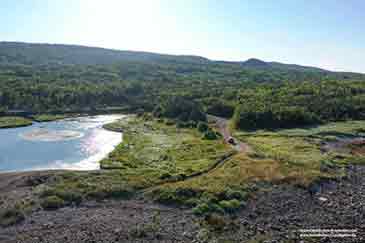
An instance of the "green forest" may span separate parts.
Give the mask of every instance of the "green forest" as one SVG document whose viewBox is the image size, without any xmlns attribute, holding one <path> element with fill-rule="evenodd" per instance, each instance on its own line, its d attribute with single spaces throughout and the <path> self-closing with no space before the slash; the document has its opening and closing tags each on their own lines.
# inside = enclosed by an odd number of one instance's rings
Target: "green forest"
<svg viewBox="0 0 365 243">
<path fill-rule="evenodd" d="M 202 57 L 163 55 L 150 53 L 121 51 L 75 46 L 18 43 L 2 42 L 0 46 L 0 112 L 6 114 L 17 109 L 31 113 L 54 113 L 100 111 L 123 109 L 134 112 L 153 112 L 156 116 L 172 118 L 184 121 L 192 120 L 196 121 L 205 120 L 205 113 L 228 118 L 233 117 L 234 125 L 241 129 L 282 128 L 325 123 L 331 121 L 365 118 L 365 112 L 362 105 L 365 100 L 365 75 L 354 73 L 332 72 L 316 68 L 261 61 L 255 58 L 244 62 L 233 62 L 213 61 Z"/>
</svg>

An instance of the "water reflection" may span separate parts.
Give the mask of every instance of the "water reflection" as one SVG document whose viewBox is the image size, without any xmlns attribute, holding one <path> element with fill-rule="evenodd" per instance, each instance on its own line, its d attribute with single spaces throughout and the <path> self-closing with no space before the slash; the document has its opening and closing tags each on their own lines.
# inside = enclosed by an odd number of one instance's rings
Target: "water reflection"
<svg viewBox="0 0 365 243">
<path fill-rule="evenodd" d="M 0 171 L 15 171 L 34 170 L 57 169 L 88 170 L 92 170 L 99 169 L 99 161 L 106 156 L 110 152 L 122 141 L 122 134 L 105 130 L 101 127 L 105 124 L 122 118 L 122 115 L 101 115 L 103 116 L 84 117 L 68 119 L 53 122 L 43 123 L 37 123 L 29 127 L 0 130 L 0 161 Z"/>
</svg>

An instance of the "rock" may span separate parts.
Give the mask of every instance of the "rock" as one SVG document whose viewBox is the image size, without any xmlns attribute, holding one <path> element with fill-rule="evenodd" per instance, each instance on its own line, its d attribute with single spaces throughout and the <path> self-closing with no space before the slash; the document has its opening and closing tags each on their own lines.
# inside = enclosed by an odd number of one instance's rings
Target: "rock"
<svg viewBox="0 0 365 243">
<path fill-rule="evenodd" d="M 114 229 L 114 234 L 118 234 L 123 230 L 120 228 L 116 228 L 118 229 Z"/>
<path fill-rule="evenodd" d="M 318 200 L 324 202 L 328 201 L 328 199 L 324 197 L 319 197 Z"/>
</svg>

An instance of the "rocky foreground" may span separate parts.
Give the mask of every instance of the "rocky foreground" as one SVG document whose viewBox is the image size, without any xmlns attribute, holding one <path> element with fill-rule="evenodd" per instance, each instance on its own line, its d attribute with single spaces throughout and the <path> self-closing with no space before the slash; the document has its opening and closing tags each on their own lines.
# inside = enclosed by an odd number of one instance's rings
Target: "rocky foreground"
<svg viewBox="0 0 365 243">
<path fill-rule="evenodd" d="M 322 181 L 308 189 L 287 185 L 262 185 L 262 189 L 249 200 L 247 206 L 237 214 L 222 216 L 217 215 L 202 217 L 194 216 L 189 209 L 163 206 L 146 200 L 138 199 L 121 201 L 111 200 L 85 202 L 76 207 L 67 207 L 52 211 L 38 210 L 26 216 L 24 220 L 14 225 L 0 228 L 0 242 L 9 243 L 13 242 L 22 243 L 101 242 L 230 242 L 365 242 L 365 167 L 355 166 L 348 166 L 347 175 L 340 181 Z M 35 172 L 16 174 L 4 174 L 0 176 L 0 207 L 5 207 L 23 198 L 30 197 L 33 183 L 45 183 L 54 172 Z M 357 230 L 356 237 L 334 238 L 308 238 L 300 237 L 299 229 L 338 229 Z"/>
</svg>

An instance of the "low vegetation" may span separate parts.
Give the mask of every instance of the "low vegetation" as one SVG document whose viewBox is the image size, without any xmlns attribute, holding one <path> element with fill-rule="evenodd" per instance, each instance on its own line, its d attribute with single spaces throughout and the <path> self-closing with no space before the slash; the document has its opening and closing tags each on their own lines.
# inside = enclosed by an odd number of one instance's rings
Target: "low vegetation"
<svg viewBox="0 0 365 243">
<path fill-rule="evenodd" d="M 32 116 L 32 119 L 38 122 L 46 122 L 58 120 L 64 119 L 68 116 L 64 115 L 60 115 L 58 114 L 59 115 L 45 114 L 38 114 L 40 115 L 36 115 Z"/>
<path fill-rule="evenodd" d="M 18 223 L 24 220 L 25 218 L 24 212 L 19 209 L 15 208 L 12 208 L 8 209 L 3 209 L 0 213 L 0 226 L 5 227 L 13 225 Z"/>
<path fill-rule="evenodd" d="M 78 172 L 68 172 L 61 175 L 48 187 L 42 190 L 41 196 L 46 202 L 56 197 L 62 200 L 68 205 L 78 203 L 87 198 L 101 200 L 107 198 L 129 198 L 139 191 L 170 183 L 187 179 L 208 170 L 224 157 L 233 151 L 221 140 L 205 140 L 197 129 L 183 128 L 178 128 L 175 123 L 165 119 L 158 120 L 148 116 L 139 117 L 135 116 L 129 116 L 119 121 L 105 126 L 106 128 L 118 131 L 123 130 L 123 142 L 105 159 L 100 162 L 104 170 L 86 173 Z"/>
<path fill-rule="evenodd" d="M 79 205 L 83 200 L 128 199 L 141 194 L 162 204 L 190 207 L 196 215 L 207 216 L 212 215 L 231 215 L 245 208 L 246 202 L 254 192 L 273 184 L 288 183 L 303 187 L 307 187 L 323 178 L 340 178 L 344 175 L 343 168 L 350 163 L 365 163 L 365 156 L 334 150 L 325 150 L 326 144 L 342 141 L 343 139 L 358 138 L 365 135 L 365 121 L 337 122 L 319 126 L 292 129 L 247 131 L 235 130 L 234 137 L 248 144 L 253 150 L 247 153 L 236 153 L 221 139 L 210 140 L 201 135 L 208 131 L 214 131 L 206 122 L 198 122 L 196 128 L 182 128 L 177 125 L 179 121 L 162 118 L 158 119 L 146 114 L 141 116 L 128 116 L 114 123 L 106 125 L 107 130 L 123 131 L 123 142 L 100 163 L 103 170 L 92 172 L 66 172 L 57 174 L 49 183 L 36 186 L 35 191 L 39 197 L 40 206 L 48 211 L 66 206 Z M 21 218 L 21 214 L 14 213 L 2 218 L 9 218 L 9 223 L 13 223 L 13 215 Z M 357 148 L 362 144 L 356 144 Z"/>
<path fill-rule="evenodd" d="M 116 130 L 123 130 L 123 142 L 110 154 L 108 158 L 101 161 L 102 168 L 107 169 L 119 169 L 128 173 L 129 170 L 133 170 L 135 174 L 139 174 L 143 175 L 145 183 L 141 184 L 156 183 L 170 178 L 170 180 L 187 177 L 208 167 L 214 163 L 227 153 L 229 149 L 222 141 L 216 140 L 202 140 L 199 132 L 195 129 L 183 128 L 179 128 L 168 121 L 164 120 L 158 121 L 148 116 L 143 118 L 130 117 L 118 122 L 121 129 Z"/>
<path fill-rule="evenodd" d="M 349 122 L 338 122 L 311 128 L 291 129 L 272 131 L 260 131 L 248 132 L 236 131 L 234 135 L 238 139 L 247 143 L 252 147 L 253 151 L 247 154 L 238 154 L 232 157 L 221 166 L 201 176 L 187 180 L 163 185 L 154 189 L 151 193 L 156 200 L 162 203 L 186 205 L 194 207 L 194 213 L 201 215 L 214 212 L 219 213 L 231 213 L 243 207 L 248 196 L 263 185 L 270 185 L 280 183 L 288 183 L 304 187 L 308 187 L 320 179 L 329 178 L 341 178 L 344 174 L 344 165 L 358 163 L 365 163 L 365 157 L 346 153 L 339 153 L 335 151 L 324 151 L 323 146 L 329 141 L 339 141 L 344 138 L 357 138 L 362 133 L 365 122 L 361 121 L 351 121 Z"/>
<path fill-rule="evenodd" d="M 0 117 L 0 128 L 10 128 L 19 127 L 28 126 L 32 124 L 32 121 L 28 119 L 20 117 Z"/>
</svg>

